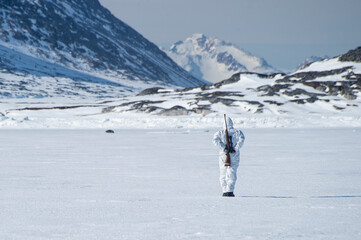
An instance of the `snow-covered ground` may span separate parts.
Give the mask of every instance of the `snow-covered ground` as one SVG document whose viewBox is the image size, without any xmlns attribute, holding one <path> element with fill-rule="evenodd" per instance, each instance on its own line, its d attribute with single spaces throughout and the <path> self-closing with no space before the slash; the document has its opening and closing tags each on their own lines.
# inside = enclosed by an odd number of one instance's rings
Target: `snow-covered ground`
<svg viewBox="0 0 361 240">
<path fill-rule="evenodd" d="M 106 134 L 103 129 L 91 130 L 0 130 L 0 239 L 23 240 L 77 239 L 132 239 L 136 240 L 167 239 L 256 239 L 328 239 L 361 239 L 361 165 L 360 128 L 333 129 L 314 129 L 243 129 L 247 139 L 241 154 L 242 158 L 235 193 L 237 198 L 222 198 L 218 181 L 217 149 L 213 146 L 211 140 L 216 129 L 190 130 L 183 129 L 133 130 L 115 130 L 115 134 Z"/>
<path fill-rule="evenodd" d="M 0 116 L 0 129 L 101 129 L 106 128 L 129 129 L 161 129 L 165 128 L 174 129 L 202 129 L 215 128 L 222 125 L 224 120 L 223 115 L 219 113 L 204 117 L 196 114 L 184 116 L 165 116 L 151 115 L 144 113 L 119 113 L 117 112 L 103 113 L 101 106 L 94 105 L 87 103 L 81 107 L 76 107 L 64 110 L 55 109 L 43 110 L 30 110 L 14 111 L 4 116 Z M 284 116 L 277 116 L 269 114 L 265 115 L 254 115 L 250 114 L 238 115 L 234 114 L 229 114 L 237 125 L 247 128 L 329 128 L 346 127 L 350 128 L 357 127 L 361 127 L 361 115 L 329 114 L 325 114 L 311 113 L 306 115 Z M 58 106 L 63 108 L 67 104 Z M 224 106 L 218 106 L 222 110 Z"/>
</svg>

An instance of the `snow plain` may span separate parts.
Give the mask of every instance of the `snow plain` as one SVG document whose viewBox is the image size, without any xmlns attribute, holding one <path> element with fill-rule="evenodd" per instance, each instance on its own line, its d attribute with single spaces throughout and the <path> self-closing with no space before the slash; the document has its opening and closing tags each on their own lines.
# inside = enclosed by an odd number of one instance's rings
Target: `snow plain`
<svg viewBox="0 0 361 240">
<path fill-rule="evenodd" d="M 0 130 L 0 239 L 26 240 L 72 239 L 76 240 L 103 239 L 128 239 L 132 240 L 167 239 L 314 239 L 361 239 L 360 223 L 361 219 L 361 128 L 328 128 L 314 129 L 244 129 L 246 141 L 242 152 L 235 194 L 237 198 L 222 198 L 218 181 L 217 149 L 212 145 L 212 136 L 217 129 L 191 129 L 115 130 L 115 134 L 107 134 L 101 129 L 85 130 Z"/>
</svg>

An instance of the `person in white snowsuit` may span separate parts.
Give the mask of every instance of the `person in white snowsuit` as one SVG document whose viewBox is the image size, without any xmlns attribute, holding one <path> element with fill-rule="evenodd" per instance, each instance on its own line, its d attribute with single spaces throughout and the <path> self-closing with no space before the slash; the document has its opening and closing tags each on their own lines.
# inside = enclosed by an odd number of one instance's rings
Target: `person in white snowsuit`
<svg viewBox="0 0 361 240">
<path fill-rule="evenodd" d="M 235 185 L 237 178 L 237 169 L 239 165 L 240 159 L 240 150 L 245 140 L 245 136 L 241 130 L 238 130 L 233 127 L 233 121 L 228 116 L 226 119 L 227 124 L 230 147 L 230 149 L 227 148 L 226 133 L 225 129 L 217 132 L 214 136 L 213 141 L 214 145 L 220 149 L 219 156 L 220 179 L 220 183 L 223 192 L 223 196 L 234 197 L 233 190 L 234 192 Z M 231 166 L 225 166 L 226 153 L 230 153 L 231 162 Z"/>
</svg>

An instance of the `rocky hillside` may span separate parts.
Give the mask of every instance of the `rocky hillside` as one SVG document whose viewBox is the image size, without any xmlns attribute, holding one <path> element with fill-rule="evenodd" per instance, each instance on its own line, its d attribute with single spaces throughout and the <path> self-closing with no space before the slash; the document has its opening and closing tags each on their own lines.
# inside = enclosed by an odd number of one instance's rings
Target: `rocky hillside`
<svg viewBox="0 0 361 240">
<path fill-rule="evenodd" d="M 344 113 L 360 115 L 361 111 L 361 48 L 357 48 L 341 56 L 313 63 L 302 69 L 289 75 L 281 74 L 273 74 L 237 73 L 230 78 L 215 84 L 201 87 L 181 90 L 170 90 L 159 88 L 147 89 L 129 101 L 107 109 L 113 111 L 123 112 L 131 111 L 144 112 L 159 115 L 187 115 L 191 114 L 210 115 L 225 113 L 230 113 L 234 115 L 255 114 L 289 115 L 316 114 L 335 114 Z"/>
<path fill-rule="evenodd" d="M 253 55 L 239 48 L 233 44 L 221 40 L 216 38 L 208 37 L 202 34 L 195 34 L 184 41 L 180 41 L 172 45 L 167 53 L 177 63 L 196 77 L 213 83 L 221 81 L 230 77 L 234 74 L 240 72 L 254 72 L 266 74 L 277 72 L 277 70 L 272 67 L 262 58 Z"/>
<path fill-rule="evenodd" d="M 167 85 L 187 87 L 198 86 L 205 83 L 193 77 L 180 67 L 155 45 L 146 39 L 132 28 L 112 15 L 108 10 L 101 6 L 98 0 L 67 0 L 57 1 L 47 0 L 25 1 L 14 1 L 6 0 L 0 2 L 0 43 L 3 49 L 8 48 L 8 52 L 13 50 L 15 55 L 23 54 L 32 57 L 73 70 L 84 72 L 93 75 L 111 76 L 115 84 L 124 84 L 124 79 L 149 83 L 156 83 L 160 85 Z M 3 64 L 17 59 L 8 59 L 4 56 L 0 59 Z M 44 75 L 49 74 L 44 71 Z"/>
</svg>

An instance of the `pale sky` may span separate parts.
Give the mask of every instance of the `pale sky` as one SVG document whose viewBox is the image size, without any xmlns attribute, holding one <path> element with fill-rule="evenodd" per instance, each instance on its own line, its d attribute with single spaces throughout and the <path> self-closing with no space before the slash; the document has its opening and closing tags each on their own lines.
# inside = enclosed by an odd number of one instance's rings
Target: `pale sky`
<svg viewBox="0 0 361 240">
<path fill-rule="evenodd" d="M 318 56 L 322 55 L 335 56 L 361 45 L 361 0 L 216 0 L 100 0 L 101 4 L 108 9 L 117 17 L 135 29 L 148 39 L 158 45 L 168 47 L 173 43 L 185 39 L 195 33 L 203 33 L 207 36 L 216 37 L 231 42 L 255 55 L 262 57 L 271 65 L 282 70 L 290 70 L 294 68 L 307 57 L 314 55 Z"/>
</svg>

